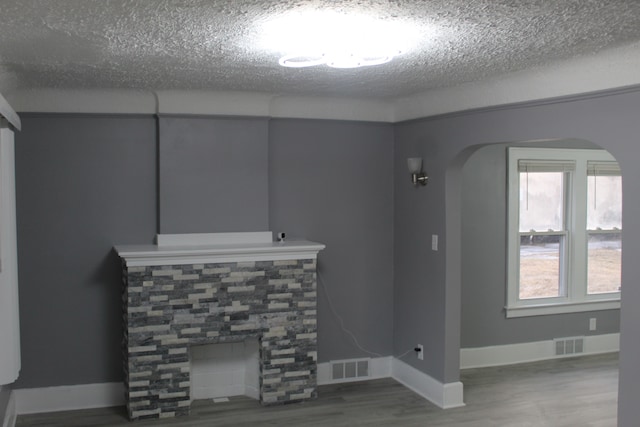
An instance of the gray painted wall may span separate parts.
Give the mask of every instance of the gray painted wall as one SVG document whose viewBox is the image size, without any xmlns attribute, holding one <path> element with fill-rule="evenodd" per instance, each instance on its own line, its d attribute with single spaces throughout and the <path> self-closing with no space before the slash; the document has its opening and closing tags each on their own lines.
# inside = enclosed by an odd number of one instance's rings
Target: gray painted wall
<svg viewBox="0 0 640 427">
<path fill-rule="evenodd" d="M 114 244 L 152 243 L 156 229 L 156 125 L 153 117 L 121 116 L 39 115 L 23 114 L 23 131 L 16 133 L 16 170 L 18 249 L 20 288 L 20 310 L 22 369 L 16 388 L 122 381 L 121 354 L 121 263 L 112 249 Z"/>
<path fill-rule="evenodd" d="M 425 135 L 419 122 L 395 125 L 394 170 L 394 275 L 394 354 L 401 354 L 419 344 L 424 345 L 424 361 L 420 361 L 411 353 L 404 361 L 440 381 L 444 381 L 445 357 L 456 357 L 452 353 L 444 351 L 446 302 L 445 269 L 445 255 L 446 243 L 444 231 L 445 222 L 444 195 L 445 175 L 447 164 L 440 159 L 443 148 Z M 426 187 L 412 185 L 407 167 L 408 157 L 423 157 L 423 168 L 430 177 Z M 431 237 L 434 233 L 439 236 L 439 251 L 431 251 Z"/>
<path fill-rule="evenodd" d="M 254 231 L 268 231 L 268 120 L 263 118 L 179 117 L 161 116 L 159 120 L 159 152 L 160 232 L 165 233 L 192 233 Z"/>
<path fill-rule="evenodd" d="M 166 157 L 160 165 L 174 172 L 158 171 L 156 121 L 153 117 L 23 114 L 24 131 L 16 135 L 16 159 L 20 289 L 23 363 L 18 388 L 121 381 L 120 263 L 111 249 L 114 244 L 152 243 L 157 229 L 157 178 L 174 190 L 195 178 L 217 181 L 215 199 L 235 199 L 220 221 L 184 215 L 200 225 L 190 232 L 280 230 L 328 244 L 328 249 L 320 255 L 320 270 L 346 326 L 354 331 L 364 346 L 385 356 L 391 354 L 392 312 L 392 162 L 392 125 L 368 123 L 284 120 L 274 120 L 270 140 L 265 119 L 238 119 L 170 117 L 160 118 L 160 153 Z M 340 330 L 323 294 L 319 291 L 319 359 L 324 360 L 366 356 Z M 194 186 L 181 193 L 161 190 L 167 203 L 159 218 L 175 215 L 169 232 L 181 232 L 191 225 L 173 207 L 183 204 L 193 206 L 208 189 L 206 185 Z M 236 168 L 226 169 L 223 163 L 234 164 L 246 157 L 252 172 L 238 178 Z M 205 198 L 201 205 L 213 215 L 217 200 Z M 240 197 L 245 186 L 253 186 L 248 197 Z M 208 166 L 211 161 L 221 166 L 212 172 Z M 273 195 L 268 206 L 269 181 Z M 267 223 L 270 208 L 273 222 Z"/>
<path fill-rule="evenodd" d="M 507 254 L 505 245 L 506 239 L 507 205 L 506 184 L 507 144 L 497 144 L 483 147 L 476 151 L 465 164 L 462 173 L 462 300 L 461 348 L 467 348 L 547 340 L 554 338 L 619 332 L 619 310 L 614 310 L 547 316 L 538 316 L 506 319 L 504 312 L 506 281 L 506 266 Z M 577 140 L 568 143 L 540 144 L 519 144 L 530 146 L 550 146 L 572 148 L 594 148 L 592 144 L 584 144 Z M 588 322 L 593 317 L 597 319 L 597 331 L 589 331 Z"/>
<path fill-rule="evenodd" d="M 635 184 L 639 180 L 640 91 L 604 97 L 469 113 L 392 125 L 364 123 L 273 119 L 269 128 L 268 227 L 328 244 L 319 261 L 321 274 L 338 311 L 365 346 L 383 355 L 399 354 L 419 343 L 425 344 L 425 362 L 404 358 L 408 363 L 444 382 L 458 381 L 459 370 L 462 249 L 462 166 L 477 144 L 553 138 L 581 138 L 602 145 L 621 161 L 624 180 L 624 230 L 620 425 L 632 425 L 639 417 L 634 398 L 640 394 L 640 374 L 635 365 L 640 358 L 640 311 L 634 309 L 640 302 L 640 289 L 633 280 L 640 275 L 640 266 L 635 260 L 640 252 L 640 193 Z M 23 369 L 17 388 L 120 381 L 120 274 L 118 260 L 111 251 L 113 243 L 151 243 L 157 229 L 156 122 L 150 117 L 23 115 L 24 131 L 16 135 L 16 167 Z M 320 290 L 320 360 L 363 356 L 340 330 Z M 413 188 L 406 169 L 406 157 L 423 156 L 431 179 L 427 188 Z M 440 235 L 440 251 L 430 251 L 431 234 Z"/>
<path fill-rule="evenodd" d="M 606 96 L 588 97 L 554 103 L 544 103 L 460 114 L 397 124 L 395 134 L 395 233 L 394 344 L 396 353 L 421 339 L 430 345 L 424 363 L 410 362 L 417 368 L 445 382 L 457 381 L 459 377 L 459 359 L 460 325 L 455 323 L 460 311 L 461 263 L 461 172 L 465 157 L 478 145 L 487 143 L 575 138 L 594 142 L 611 152 L 619 161 L 623 172 L 624 216 L 621 330 L 619 426 L 634 426 L 640 416 L 636 401 L 640 391 L 640 370 L 636 367 L 640 356 L 640 310 L 635 309 L 640 302 L 640 287 L 635 283 L 640 274 L 640 265 L 637 260 L 640 249 L 640 188 L 636 185 L 640 177 L 638 136 L 640 132 L 640 92 L 635 90 Z M 432 178 L 428 187 L 413 191 L 406 175 L 406 157 L 422 155 Z M 428 251 L 431 234 L 439 234 L 444 244 L 438 252 Z"/>
<path fill-rule="evenodd" d="M 320 280 L 325 287 L 337 312 L 344 320 L 344 326 L 353 332 L 363 347 L 372 352 L 387 356 L 392 354 L 393 294 L 393 217 L 392 126 L 387 124 L 335 121 L 305 120 L 282 120 L 271 120 L 270 131 L 270 225 L 273 232 L 284 231 L 289 236 L 300 236 L 328 245 L 319 255 L 318 264 Z M 326 294 L 319 285 L 318 292 L 319 361 L 372 356 L 357 348 L 351 339 L 342 330 L 326 299 Z"/>
</svg>

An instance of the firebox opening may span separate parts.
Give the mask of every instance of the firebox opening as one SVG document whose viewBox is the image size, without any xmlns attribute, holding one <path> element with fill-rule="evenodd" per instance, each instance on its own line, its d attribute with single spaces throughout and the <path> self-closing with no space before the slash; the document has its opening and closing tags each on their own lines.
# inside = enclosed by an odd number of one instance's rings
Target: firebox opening
<svg viewBox="0 0 640 427">
<path fill-rule="evenodd" d="M 208 399 L 245 395 L 254 399 L 259 400 L 259 340 L 255 336 L 240 342 L 235 342 L 190 346 L 191 392 L 191 400 Z"/>
<path fill-rule="evenodd" d="M 189 362 L 191 370 L 191 400 L 206 399 L 244 395 L 257 400 L 260 398 L 260 369 L 258 365 L 259 349 L 259 339 L 254 337 L 238 342 L 199 345 L 191 346 Z"/>
</svg>

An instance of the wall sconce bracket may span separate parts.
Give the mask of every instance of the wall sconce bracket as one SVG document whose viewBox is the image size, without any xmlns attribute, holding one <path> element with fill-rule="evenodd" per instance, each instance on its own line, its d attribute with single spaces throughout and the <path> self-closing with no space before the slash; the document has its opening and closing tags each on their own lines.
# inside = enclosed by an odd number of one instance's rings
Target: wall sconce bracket
<svg viewBox="0 0 640 427">
<path fill-rule="evenodd" d="M 419 172 L 417 173 L 413 173 L 411 174 L 412 180 L 413 185 L 416 186 L 420 185 L 425 186 L 427 185 L 429 177 L 423 172 Z"/>
</svg>

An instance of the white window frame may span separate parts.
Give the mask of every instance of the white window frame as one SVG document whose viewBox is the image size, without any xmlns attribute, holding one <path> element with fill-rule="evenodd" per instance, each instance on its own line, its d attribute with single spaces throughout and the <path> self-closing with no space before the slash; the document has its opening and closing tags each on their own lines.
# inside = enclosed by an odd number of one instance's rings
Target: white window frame
<svg viewBox="0 0 640 427">
<path fill-rule="evenodd" d="M 620 309 L 620 292 L 589 295 L 587 291 L 587 240 L 586 217 L 587 195 L 587 161 L 616 161 L 614 157 L 604 150 L 539 148 L 509 147 L 508 151 L 507 180 L 507 298 L 505 310 L 507 318 L 602 310 Z M 565 221 L 566 239 L 561 257 L 561 270 L 564 274 L 562 286 L 566 286 L 564 295 L 551 298 L 519 299 L 519 272 L 520 242 L 519 219 L 519 177 L 518 160 L 565 161 L 575 162 L 575 170 L 566 172 L 565 189 Z"/>
</svg>

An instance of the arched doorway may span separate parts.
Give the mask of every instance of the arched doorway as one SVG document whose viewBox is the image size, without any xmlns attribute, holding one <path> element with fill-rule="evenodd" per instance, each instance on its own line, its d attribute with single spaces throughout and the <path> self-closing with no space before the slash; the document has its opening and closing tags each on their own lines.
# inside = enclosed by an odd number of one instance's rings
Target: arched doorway
<svg viewBox="0 0 640 427">
<path fill-rule="evenodd" d="M 620 314 L 618 309 L 580 312 L 558 315 L 526 317 L 508 319 L 505 315 L 506 269 L 507 197 L 506 185 L 507 147 L 517 146 L 591 150 L 603 150 L 598 145 L 584 140 L 554 140 L 529 142 L 485 144 L 468 147 L 457 155 L 447 170 L 446 198 L 447 224 L 447 292 L 449 296 L 447 311 L 459 314 L 459 320 L 451 319 L 451 328 L 460 327 L 461 367 L 483 366 L 478 360 L 488 365 L 497 364 L 518 363 L 509 355 L 501 354 L 490 359 L 498 353 L 485 352 L 482 358 L 471 361 L 466 358 L 465 348 L 501 347 L 493 350 L 504 352 L 524 343 L 549 341 L 548 352 L 551 352 L 554 338 L 585 335 L 606 343 L 593 351 L 606 351 L 608 346 L 615 352 L 620 325 Z M 590 322 L 593 318 L 597 319 L 596 331 L 590 331 Z M 454 300 L 459 302 L 459 307 L 454 307 Z M 545 358 L 543 354 L 532 358 Z"/>
</svg>

